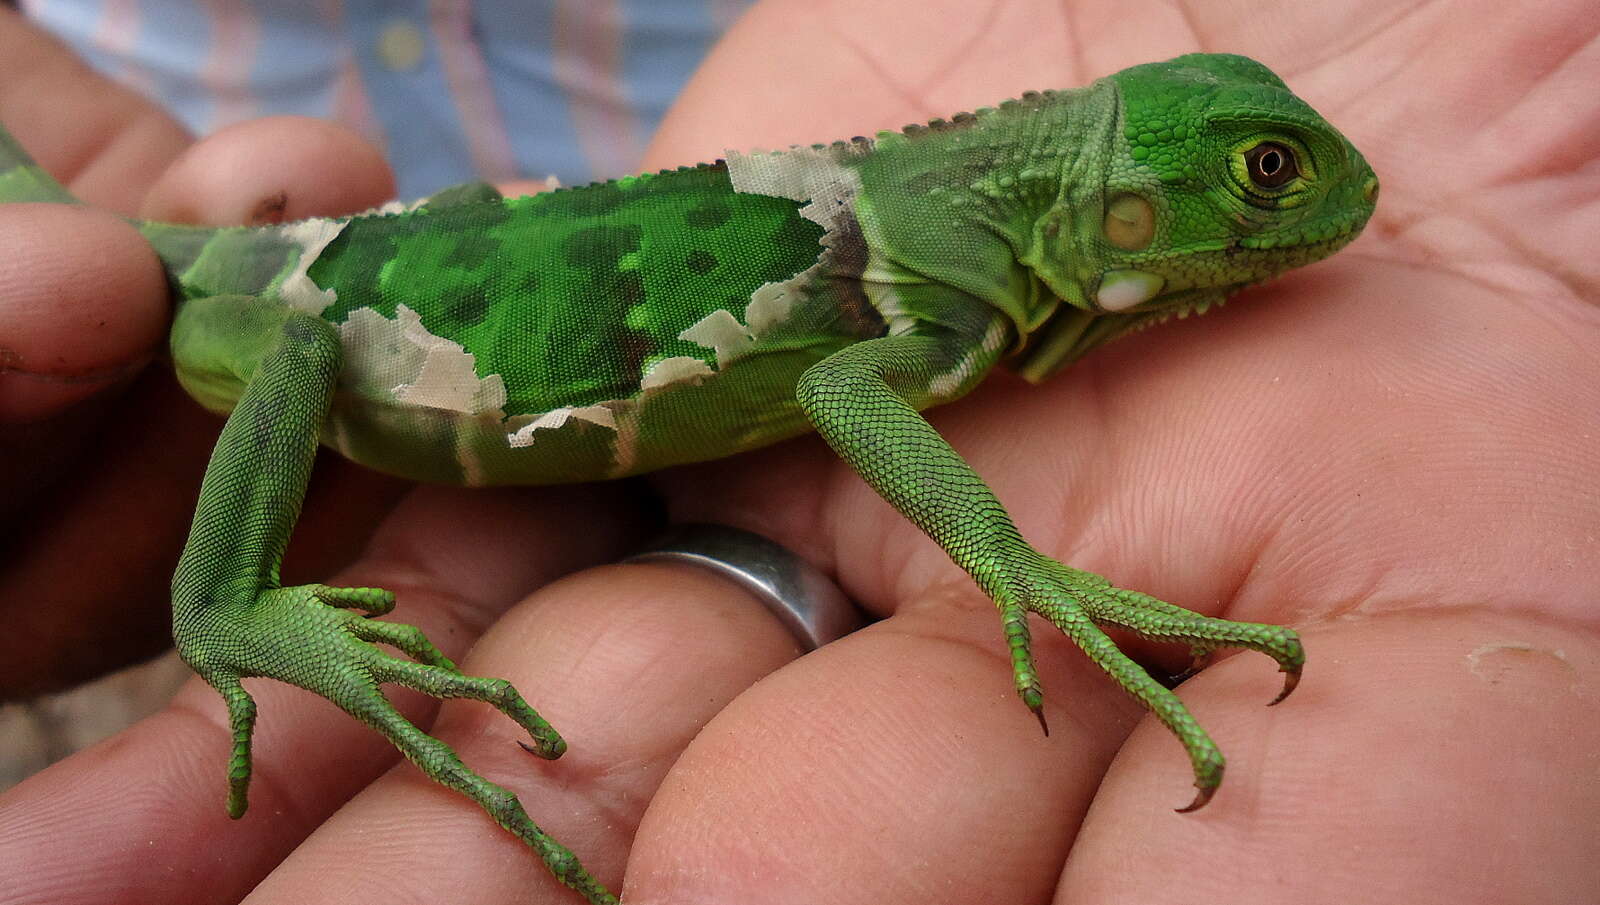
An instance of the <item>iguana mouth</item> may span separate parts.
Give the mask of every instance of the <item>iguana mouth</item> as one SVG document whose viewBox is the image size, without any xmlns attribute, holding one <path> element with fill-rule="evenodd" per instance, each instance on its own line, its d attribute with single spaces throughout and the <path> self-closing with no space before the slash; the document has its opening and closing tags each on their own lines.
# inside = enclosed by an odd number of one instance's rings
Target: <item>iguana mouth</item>
<svg viewBox="0 0 1600 905">
<path fill-rule="evenodd" d="M 1308 222 L 1249 236 L 1240 237 L 1235 241 L 1238 247 L 1251 250 L 1265 250 L 1330 246 L 1329 253 L 1354 238 L 1365 225 L 1371 213 L 1371 207 L 1352 212 L 1324 217 Z"/>
<path fill-rule="evenodd" d="M 1024 378 L 1038 383 L 1095 348 L 1117 338 L 1172 320 L 1205 313 L 1237 290 L 1268 280 L 1287 270 L 1325 258 L 1355 239 L 1369 218 L 1371 207 L 1351 214 L 1329 216 L 1277 230 L 1218 243 L 1203 251 L 1190 249 L 1191 257 L 1221 256 L 1238 275 L 1235 283 L 1152 295 L 1126 311 L 1084 310 L 1062 299 L 1051 318 L 1030 336 L 1011 366 Z M 1117 273 L 1140 274 L 1145 272 L 1138 263 Z M 1181 282 L 1185 275 L 1171 275 Z"/>
</svg>

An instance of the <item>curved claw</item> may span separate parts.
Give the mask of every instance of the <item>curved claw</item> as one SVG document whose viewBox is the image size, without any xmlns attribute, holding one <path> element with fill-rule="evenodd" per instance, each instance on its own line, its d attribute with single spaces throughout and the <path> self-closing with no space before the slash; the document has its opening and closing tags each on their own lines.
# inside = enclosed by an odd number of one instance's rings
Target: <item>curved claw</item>
<svg viewBox="0 0 1600 905">
<path fill-rule="evenodd" d="M 549 760 L 558 759 L 566 752 L 567 748 L 565 741 L 557 736 L 553 742 L 542 747 L 531 745 L 519 739 L 515 742 L 525 751 L 542 759 Z"/>
<path fill-rule="evenodd" d="M 1190 813 L 1198 810 L 1203 807 L 1211 800 L 1215 793 L 1217 787 L 1214 786 L 1209 788 L 1200 787 L 1194 800 L 1188 805 L 1182 808 L 1176 809 L 1176 813 Z"/>
<path fill-rule="evenodd" d="M 1026 707 L 1031 711 L 1038 721 L 1045 736 L 1049 737 L 1049 728 L 1042 709 L 1043 705 L 1043 694 L 1036 681 L 1018 686 L 1018 693 Z"/>
<path fill-rule="evenodd" d="M 1284 667 L 1283 671 L 1286 677 L 1284 685 L 1281 691 L 1267 706 L 1273 706 L 1285 700 L 1296 688 L 1300 680 L 1302 670 L 1301 666 L 1297 665 L 1292 667 Z"/>
<path fill-rule="evenodd" d="M 1190 664 L 1182 671 L 1171 678 L 1169 687 L 1178 685 L 1197 674 L 1208 665 L 1215 651 L 1197 649 L 1192 653 Z"/>
</svg>

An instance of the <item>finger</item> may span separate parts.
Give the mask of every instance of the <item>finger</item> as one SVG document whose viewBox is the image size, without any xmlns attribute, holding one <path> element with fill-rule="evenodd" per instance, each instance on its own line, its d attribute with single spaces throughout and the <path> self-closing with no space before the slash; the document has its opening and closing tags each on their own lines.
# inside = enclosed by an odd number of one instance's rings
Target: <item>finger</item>
<svg viewBox="0 0 1600 905">
<path fill-rule="evenodd" d="M 204 447 L 179 427 L 198 428 L 202 423 L 170 384 L 140 375 L 160 346 L 168 315 L 166 282 L 149 248 L 128 225 L 103 212 L 65 206 L 32 204 L 0 206 L 0 326 L 0 431 L 0 550 L 0 619 L 12 629 L 0 635 L 0 697 L 15 697 L 55 687 L 160 648 L 166 631 L 146 603 L 163 597 L 191 492 L 171 488 L 185 472 L 184 458 L 204 456 Z M 141 523 L 139 531 L 108 530 L 136 513 Z M 145 405 L 157 412 L 165 431 L 151 431 Z"/>
<path fill-rule="evenodd" d="M 15 354 L 0 364 L 0 414 L 44 419 L 3 433 L 6 550 L 9 556 L 0 584 L 0 615 L 19 630 L 0 636 L 0 686 L 9 696 L 41 691 L 150 655 L 166 643 L 167 584 L 190 520 L 195 492 L 220 423 L 185 398 L 163 365 L 152 365 L 120 396 L 112 392 L 161 349 L 169 315 L 166 284 L 147 246 L 129 227 L 103 214 L 62 206 L 0 205 L 0 226 L 23 253 L 0 259 L 0 331 Z M 380 203 L 391 191 L 389 175 L 369 145 L 350 133 L 306 120 L 283 118 L 234 129 L 191 148 L 161 181 L 145 210 L 151 217 L 215 224 L 237 222 L 278 198 L 287 217 L 339 213 Z M 286 576 L 315 572 L 318 579 L 349 561 L 399 492 L 399 484 L 337 463 L 319 473 L 285 566 Z M 117 530 L 136 512 L 139 530 Z"/>
<path fill-rule="evenodd" d="M 526 737 L 499 713 L 478 704 L 447 703 L 435 732 L 489 780 L 517 793 L 529 816 L 616 891 L 630 840 L 644 807 L 683 747 L 727 701 L 799 653 L 795 640 L 757 600 L 715 575 L 683 566 L 639 564 L 591 570 L 542 589 L 495 626 L 462 666 L 470 674 L 506 676 L 565 738 L 570 748 L 558 761 L 540 762 L 517 746 Z M 531 853 L 466 799 L 443 790 L 403 763 L 344 807 L 256 890 L 250 902 L 509 902 L 574 900 Z M 353 846 L 367 851 L 360 871 L 347 869 Z"/>
<path fill-rule="evenodd" d="M 1077 824 L 1119 742 L 1133 721 L 1132 708 L 1080 657 L 1067 656 L 1061 640 L 1041 638 L 1035 645 L 1053 709 L 1051 736 L 1045 737 L 1013 689 L 998 622 L 991 608 L 963 588 L 938 594 L 796 662 L 749 690 L 706 727 L 676 765 L 639 829 L 626 894 L 647 902 L 888 903 L 1038 901 L 1048 896 Z"/>
<path fill-rule="evenodd" d="M 236 901 L 336 807 L 392 763 L 395 753 L 378 735 L 321 699 L 275 682 L 246 682 L 259 707 L 250 813 L 233 823 L 223 813 L 230 739 L 227 715 L 216 693 L 192 682 L 169 709 L 102 744 L 53 766 L 0 796 L 0 876 L 7 877 L 7 892 L 21 901 L 158 901 L 175 903 Z M 338 580 L 360 586 L 381 575 L 400 596 L 395 619 L 419 625 L 448 654 L 458 657 L 480 630 L 527 590 L 588 562 L 613 558 L 622 537 L 620 488 L 578 488 L 529 494 L 423 491 L 408 499 L 373 543 L 363 568 Z M 425 725 L 435 703 L 416 694 L 396 693 L 393 699 L 407 716 Z M 568 526 L 580 519 L 592 530 L 574 533 Z M 448 587 L 455 593 L 425 592 L 429 586 Z"/>
<path fill-rule="evenodd" d="M 19 14 L 0 5 L 0 120 L 45 167 L 83 200 L 117 213 L 132 214 L 153 178 L 190 140 L 176 121 L 141 96 L 95 73 L 55 38 L 25 21 Z"/>
<path fill-rule="evenodd" d="M 1352 901 L 1376 903 L 1587 901 L 1600 883 L 1600 845 L 1590 830 L 1600 797 L 1593 761 L 1600 734 L 1591 717 L 1600 653 L 1587 634 L 1484 612 L 1399 614 L 1328 625 L 1306 632 L 1315 667 L 1293 699 L 1269 710 L 1257 705 L 1260 665 L 1242 657 L 1228 658 L 1185 685 L 1183 693 L 1231 756 L 1228 780 L 1207 810 L 1190 816 L 1171 814 L 1172 742 L 1159 727 L 1145 720 L 1119 757 L 1071 855 L 1057 901 L 1123 903 L 1182 900 L 1242 903 Z"/>
<path fill-rule="evenodd" d="M 1073 44 L 1064 8 L 1049 4 L 1000 5 L 987 10 L 977 36 L 948 24 L 972 17 L 971 3 L 955 0 L 850 4 L 793 0 L 758 4 L 743 16 L 697 71 L 654 136 L 645 157 L 648 168 L 721 158 L 729 149 L 778 148 L 864 135 L 1001 101 L 1026 90 L 1073 86 L 1087 80 L 1072 70 L 1083 62 L 1062 49 Z M 840 38 L 846 34 L 882 36 L 862 43 Z"/>
<path fill-rule="evenodd" d="M 168 311 L 166 283 L 152 250 L 127 223 L 102 212 L 61 205 L 0 204 L 0 234 L 6 235 L 6 254 L 0 257 L 0 336 L 4 337 L 4 358 L 0 360 L 0 420 L 20 423 L 43 419 L 108 388 L 127 382 L 154 354 L 164 333 Z"/>
<path fill-rule="evenodd" d="M 377 148 L 345 126 L 308 117 L 281 116 L 251 120 L 225 128 L 190 148 L 171 165 L 151 189 L 140 210 L 146 219 L 189 223 L 262 225 L 315 216 L 338 216 L 364 210 L 394 197 L 393 175 Z"/>
<path fill-rule="evenodd" d="M 0 205 L 0 228 L 8 237 L 8 253 L 0 264 L 0 329 L 6 338 L 4 359 L 0 361 L 0 419 L 22 421 L 43 418 L 126 379 L 153 356 L 160 344 L 168 315 L 166 284 L 149 247 L 128 224 L 102 213 L 55 205 Z M 346 213 L 378 203 L 392 195 L 392 178 L 375 148 L 343 128 L 311 119 L 282 117 L 243 124 L 189 149 L 161 178 L 144 206 L 149 219 L 217 225 Z"/>
</svg>

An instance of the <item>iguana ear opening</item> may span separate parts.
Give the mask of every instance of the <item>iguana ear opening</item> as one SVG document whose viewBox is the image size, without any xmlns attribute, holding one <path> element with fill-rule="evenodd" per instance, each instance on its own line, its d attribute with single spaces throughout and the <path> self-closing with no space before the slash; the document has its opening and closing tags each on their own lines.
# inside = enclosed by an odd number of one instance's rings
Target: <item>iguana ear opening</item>
<svg viewBox="0 0 1600 905">
<path fill-rule="evenodd" d="M 1140 251 L 1147 247 L 1154 238 L 1156 226 L 1155 212 L 1149 201 L 1142 196 L 1130 192 L 1120 194 L 1113 198 L 1107 206 L 1102 228 L 1106 239 L 1117 248 L 1127 251 Z"/>
</svg>

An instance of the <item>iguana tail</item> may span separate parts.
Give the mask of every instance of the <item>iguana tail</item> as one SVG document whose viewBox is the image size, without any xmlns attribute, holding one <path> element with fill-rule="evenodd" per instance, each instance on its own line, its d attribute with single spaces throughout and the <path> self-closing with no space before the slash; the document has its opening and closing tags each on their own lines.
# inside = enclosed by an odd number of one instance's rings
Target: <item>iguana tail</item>
<svg viewBox="0 0 1600 905">
<path fill-rule="evenodd" d="M 75 204 L 80 203 L 64 187 L 39 166 L 4 128 L 0 125 L 0 203 L 15 202 L 45 202 Z"/>
</svg>

